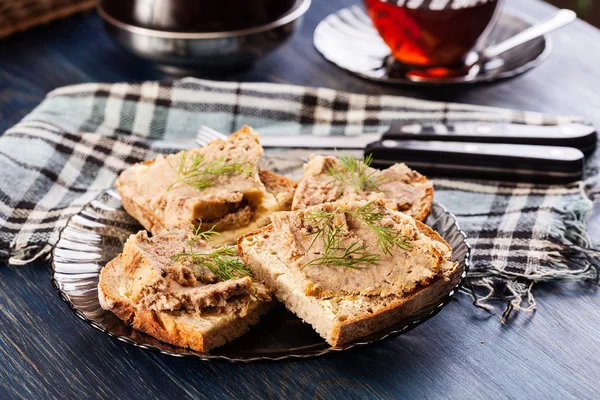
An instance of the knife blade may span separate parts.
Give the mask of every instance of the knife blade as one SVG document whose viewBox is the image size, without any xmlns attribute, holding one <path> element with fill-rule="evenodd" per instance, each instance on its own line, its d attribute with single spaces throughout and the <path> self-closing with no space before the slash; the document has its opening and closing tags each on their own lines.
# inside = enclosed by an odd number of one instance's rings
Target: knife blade
<svg viewBox="0 0 600 400">
<path fill-rule="evenodd" d="M 294 148 L 349 149 L 364 149 L 368 144 L 382 139 L 382 134 L 370 133 L 371 134 L 349 135 L 329 135 L 325 136 L 311 135 L 270 136 L 261 136 L 260 141 L 263 148 Z"/>
</svg>

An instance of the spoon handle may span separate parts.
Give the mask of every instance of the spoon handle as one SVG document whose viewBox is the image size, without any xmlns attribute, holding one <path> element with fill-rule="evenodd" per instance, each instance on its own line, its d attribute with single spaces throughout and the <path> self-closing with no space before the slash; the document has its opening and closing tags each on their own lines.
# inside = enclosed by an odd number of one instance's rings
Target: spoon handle
<svg viewBox="0 0 600 400">
<path fill-rule="evenodd" d="M 488 59 L 493 58 L 507 51 L 545 34 L 555 30 L 572 22 L 577 18 L 575 12 L 567 9 L 561 9 L 551 18 L 541 23 L 534 25 L 529 28 L 510 38 L 495 45 L 488 47 L 482 52 L 483 58 Z"/>
</svg>

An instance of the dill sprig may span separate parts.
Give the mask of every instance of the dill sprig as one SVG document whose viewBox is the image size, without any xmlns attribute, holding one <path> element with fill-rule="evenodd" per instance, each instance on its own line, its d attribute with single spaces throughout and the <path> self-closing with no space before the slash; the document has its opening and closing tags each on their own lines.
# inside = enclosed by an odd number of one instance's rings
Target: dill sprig
<svg viewBox="0 0 600 400">
<path fill-rule="evenodd" d="M 187 241 L 189 248 L 189 253 L 184 252 L 176 254 L 172 257 L 174 261 L 180 261 L 186 259 L 190 259 L 198 265 L 206 267 L 223 281 L 231 279 L 244 277 L 250 275 L 250 271 L 245 268 L 245 266 L 233 248 L 227 247 L 215 250 L 209 253 L 199 253 L 194 251 L 193 247 L 197 239 L 201 238 L 207 240 L 214 235 L 220 235 L 220 233 L 214 231 L 214 225 L 210 230 L 204 231 L 201 230 L 201 221 L 197 227 L 192 226 L 194 233 L 192 237 Z"/>
<path fill-rule="evenodd" d="M 380 179 L 376 179 L 374 175 L 377 171 L 367 172 L 373 160 L 372 154 L 370 154 L 362 159 L 359 159 L 350 155 L 342 155 L 338 157 L 341 169 L 336 165 L 328 165 L 325 170 L 326 174 L 332 177 L 333 181 L 341 185 L 342 184 L 355 188 L 357 190 L 363 190 L 374 191 L 378 190 L 378 184 L 380 183 Z"/>
<path fill-rule="evenodd" d="M 383 226 L 379 224 L 385 215 L 371 201 L 353 211 L 344 210 L 339 207 L 332 211 L 316 210 L 302 218 L 312 224 L 317 225 L 317 229 L 306 234 L 313 237 L 308 249 L 310 250 L 320 237 L 323 243 L 323 251 L 320 257 L 314 259 L 304 265 L 302 269 L 312 265 L 340 266 L 351 269 L 360 269 L 369 264 L 378 264 L 383 259 L 381 254 L 369 252 L 367 246 L 356 240 L 349 245 L 343 246 L 341 242 L 344 236 L 342 224 L 336 220 L 337 213 L 345 213 L 361 221 L 375 233 L 380 250 L 383 254 L 390 255 L 392 247 L 396 247 L 406 250 L 410 249 L 410 245 L 407 241 L 405 236 L 401 235 L 391 227 Z"/>
<path fill-rule="evenodd" d="M 209 241 L 212 236 L 216 235 L 221 236 L 221 233 L 215 231 L 216 224 L 214 225 L 208 230 L 202 232 L 202 220 L 198 218 L 198 226 L 191 225 L 192 231 L 193 229 L 194 235 L 188 241 L 188 245 L 192 248 L 198 238 L 201 238 L 206 241 Z"/>
<path fill-rule="evenodd" d="M 367 246 L 363 244 L 361 245 L 358 240 L 350 244 L 349 246 L 342 249 L 338 248 L 328 248 L 321 257 L 315 258 L 303 266 L 302 269 L 312 265 L 344 267 L 351 269 L 362 269 L 361 265 L 376 264 L 381 261 L 381 255 L 374 253 L 367 252 Z M 341 249 L 341 253 L 337 251 Z"/>
<path fill-rule="evenodd" d="M 241 278 L 250 275 L 250 271 L 245 268 L 245 266 L 233 248 L 229 247 L 225 247 L 205 254 L 195 252 L 189 253 L 180 253 L 173 256 L 174 261 L 179 261 L 191 258 L 197 265 L 206 267 L 223 281 L 236 278 Z"/>
<path fill-rule="evenodd" d="M 384 254 L 391 255 L 391 248 L 396 247 L 406 250 L 410 249 L 411 247 L 405 236 L 399 234 L 394 228 L 377 224 L 382 220 L 385 214 L 379 210 L 371 201 L 356 209 L 355 211 L 349 212 L 352 216 L 361 221 L 365 224 L 376 234 L 379 247 Z"/>
<path fill-rule="evenodd" d="M 253 171 L 252 167 L 246 164 L 235 162 L 226 162 L 222 157 L 212 161 L 206 162 L 203 154 L 195 154 L 188 158 L 187 151 L 182 151 L 180 158 L 180 162 L 177 168 L 172 167 L 177 173 L 178 178 L 168 186 L 166 190 L 168 191 L 176 184 L 182 182 L 198 190 L 202 190 L 211 186 L 214 182 L 214 175 L 225 175 L 242 174 L 251 175 Z"/>
</svg>

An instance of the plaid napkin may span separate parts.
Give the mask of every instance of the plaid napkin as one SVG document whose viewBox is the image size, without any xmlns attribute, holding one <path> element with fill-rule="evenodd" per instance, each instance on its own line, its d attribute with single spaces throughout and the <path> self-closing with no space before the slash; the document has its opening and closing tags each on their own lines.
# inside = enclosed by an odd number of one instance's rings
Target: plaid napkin
<svg viewBox="0 0 600 400">
<path fill-rule="evenodd" d="M 146 82 L 139 84 L 85 84 L 57 89 L 21 122 L 0 137 L 0 169 L 4 178 L 0 181 L 0 260 L 15 264 L 24 264 L 48 255 L 67 219 L 113 183 L 119 172 L 130 165 L 189 142 L 203 123 L 222 132 L 233 132 L 246 123 L 262 134 L 315 135 L 351 135 L 378 131 L 394 122 L 447 122 L 492 121 L 550 125 L 582 121 L 573 117 L 553 117 L 541 114 L 478 106 L 422 101 L 403 97 L 354 94 L 331 90 L 274 84 L 216 82 L 187 78 L 170 83 Z M 491 309 L 494 299 L 505 302 L 505 320 L 513 309 L 535 310 L 531 289 L 536 282 L 598 280 L 598 269 L 594 266 L 599 254 L 586 235 L 586 224 L 599 190 L 596 177 L 600 161 L 597 156 L 588 161 L 588 181 L 556 186 L 465 180 L 435 179 L 435 199 L 456 214 L 474 249 L 468 287 L 476 305 Z"/>
</svg>

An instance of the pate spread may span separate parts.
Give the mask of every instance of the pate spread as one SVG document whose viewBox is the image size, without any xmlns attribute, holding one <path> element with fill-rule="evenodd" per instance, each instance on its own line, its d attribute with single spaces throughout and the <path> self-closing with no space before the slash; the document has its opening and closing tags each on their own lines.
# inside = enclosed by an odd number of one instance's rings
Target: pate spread
<svg viewBox="0 0 600 400">
<path fill-rule="evenodd" d="M 346 202 L 330 203 L 292 212 L 280 212 L 272 214 L 273 231 L 278 237 L 282 251 L 279 255 L 295 277 L 301 283 L 306 294 L 319 297 L 346 295 L 377 295 L 382 296 L 407 294 L 413 291 L 420 285 L 424 285 L 437 276 L 441 270 L 451 264 L 451 248 L 445 243 L 423 233 L 419 223 L 402 213 L 389 210 L 383 200 L 376 200 L 372 204 L 383 217 L 376 223 L 381 226 L 391 227 L 409 246 L 405 247 L 391 246 L 388 255 L 382 252 L 374 231 L 361 220 L 350 214 L 368 202 Z M 379 262 L 360 266 L 352 269 L 342 266 L 311 264 L 312 261 L 324 255 L 324 242 L 320 238 L 314 239 L 315 231 L 324 228 L 311 219 L 316 211 L 336 212 L 334 222 L 340 233 L 340 249 L 346 249 L 354 243 L 365 247 L 366 251 L 376 254 L 380 257 Z"/>
<path fill-rule="evenodd" d="M 247 225 L 253 220 L 258 208 L 266 201 L 275 202 L 273 196 L 267 192 L 259 177 L 258 162 L 263 153 L 258 135 L 253 132 L 241 131 L 232 135 L 226 140 L 213 141 L 206 146 L 167 156 L 160 156 L 151 161 L 134 165 L 123 172 L 116 181 L 116 186 L 123 197 L 133 198 L 138 205 L 152 215 L 154 226 L 147 226 L 154 234 L 161 230 L 179 226 L 187 226 L 200 218 L 208 229 L 213 226 L 219 231 Z M 236 164 L 243 170 L 230 173 L 220 173 L 198 176 L 210 180 L 210 185 L 198 189 L 181 178 L 180 166 L 191 169 L 194 161 L 201 158 L 201 164 L 195 168 L 201 170 L 212 163 L 219 166 Z"/>
<path fill-rule="evenodd" d="M 304 173 L 294 197 L 292 209 L 296 210 L 328 202 L 385 199 L 389 208 L 403 212 L 414 217 L 420 216 L 424 201 L 430 201 L 433 188 L 432 183 L 419 173 L 409 168 L 404 164 L 396 164 L 385 170 L 378 170 L 367 166 L 366 173 L 376 184 L 376 189 L 364 189 L 353 187 L 345 182 L 336 181 L 326 172 L 328 168 L 343 169 L 342 165 L 336 157 L 314 155 L 304 167 Z"/>
<path fill-rule="evenodd" d="M 223 312 L 244 315 L 251 299 L 266 301 L 270 300 L 270 294 L 263 285 L 253 282 L 252 277 L 246 276 L 223 281 L 208 268 L 193 261 L 190 257 L 174 258 L 177 254 L 190 253 L 189 241 L 193 236 L 191 229 L 176 228 L 149 238 L 144 230 L 130 236 L 124 247 L 123 254 L 123 264 L 127 273 L 132 279 L 127 295 L 140 308 L 156 311 L 169 311 L 186 310 L 200 313 L 211 312 Z M 193 242 L 192 252 L 200 254 L 207 254 L 215 250 L 203 239 L 196 237 Z"/>
</svg>

